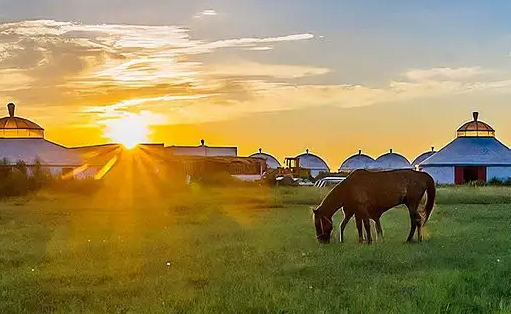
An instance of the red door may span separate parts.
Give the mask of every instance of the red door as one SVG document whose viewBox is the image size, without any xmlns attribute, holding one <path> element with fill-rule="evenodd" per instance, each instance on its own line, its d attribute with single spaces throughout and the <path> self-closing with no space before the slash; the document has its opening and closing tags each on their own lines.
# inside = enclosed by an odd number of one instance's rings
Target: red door
<svg viewBox="0 0 511 314">
<path fill-rule="evenodd" d="M 486 167 L 482 166 L 481 166 L 477 168 L 478 172 L 478 176 L 477 174 L 478 180 L 482 180 L 482 181 L 486 182 Z"/>
<path fill-rule="evenodd" d="M 486 182 L 487 178 L 486 171 L 486 166 L 455 166 L 455 184 L 463 184 L 471 181 L 480 180 Z"/>
<path fill-rule="evenodd" d="M 464 182 L 463 167 L 457 166 L 455 168 L 455 184 L 463 184 Z"/>
</svg>

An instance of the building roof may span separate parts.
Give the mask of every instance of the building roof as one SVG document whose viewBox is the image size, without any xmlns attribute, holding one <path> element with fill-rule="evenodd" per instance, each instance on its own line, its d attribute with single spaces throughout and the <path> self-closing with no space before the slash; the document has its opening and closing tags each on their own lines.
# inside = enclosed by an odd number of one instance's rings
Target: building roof
<svg viewBox="0 0 511 314">
<path fill-rule="evenodd" d="M 479 112 L 473 112 L 473 120 L 465 123 L 457 130 L 457 137 L 495 137 L 495 130 L 491 126 L 484 122 L 478 120 Z"/>
<path fill-rule="evenodd" d="M 403 156 L 399 154 L 395 153 L 390 149 L 389 153 L 384 154 L 376 159 L 374 165 L 373 169 L 406 169 L 411 168 L 410 162 Z"/>
<path fill-rule="evenodd" d="M 418 165 L 426 159 L 430 157 L 437 152 L 433 149 L 435 148 L 433 146 L 430 151 L 425 152 L 415 158 L 412 163 L 412 166 L 414 166 Z"/>
<path fill-rule="evenodd" d="M 511 152 L 509 148 L 495 138 L 491 137 L 458 137 L 436 153 L 419 164 L 421 166 L 430 166 L 479 165 L 511 165 Z"/>
<path fill-rule="evenodd" d="M 41 138 L 0 138 L 0 158 L 7 158 L 11 164 L 15 164 L 18 160 L 22 160 L 28 165 L 33 165 L 38 156 L 43 166 L 80 166 L 82 162 L 79 154 L 60 145 Z"/>
<path fill-rule="evenodd" d="M 339 171 L 350 171 L 358 169 L 369 169 L 373 167 L 374 167 L 375 160 L 371 157 L 365 154 L 363 154 L 361 150 L 359 150 L 358 154 L 352 156 L 348 158 L 343 162 L 339 168 Z"/>
<path fill-rule="evenodd" d="M 33 138 L 44 138 L 44 129 L 37 124 L 27 119 L 20 117 L 15 117 L 15 106 L 12 102 L 7 105 L 9 115 L 4 117 L 0 118 L 0 138 L 24 138 L 28 137 Z"/>
<path fill-rule="evenodd" d="M 311 153 L 310 154 L 308 149 L 307 148 L 306 152 L 295 157 L 299 159 L 299 167 L 314 170 L 330 171 L 330 169 L 326 162 L 320 157 Z"/>
<path fill-rule="evenodd" d="M 266 160 L 267 166 L 268 168 L 275 169 L 280 168 L 281 166 L 280 162 L 274 157 L 272 155 L 265 153 L 263 153 L 261 148 L 260 148 L 258 153 L 255 153 L 249 156 L 249 157 L 258 158 L 262 158 Z"/>
<path fill-rule="evenodd" d="M 197 146 L 170 146 L 164 147 L 171 155 L 194 156 L 237 156 L 237 147 L 208 146 L 206 145 L 204 140 L 201 140 L 201 145 Z"/>
</svg>

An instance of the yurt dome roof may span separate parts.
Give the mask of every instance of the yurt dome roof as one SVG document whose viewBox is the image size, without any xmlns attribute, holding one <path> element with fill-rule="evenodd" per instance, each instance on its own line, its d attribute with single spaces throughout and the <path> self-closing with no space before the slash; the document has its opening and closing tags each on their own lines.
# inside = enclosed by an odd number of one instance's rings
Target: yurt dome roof
<svg viewBox="0 0 511 314">
<path fill-rule="evenodd" d="M 375 162 L 375 160 L 371 157 L 365 154 L 364 155 L 360 149 L 358 153 L 358 154 L 351 156 L 344 161 L 339 168 L 339 171 L 349 171 L 359 169 L 368 169 L 373 167 Z"/>
<path fill-rule="evenodd" d="M 266 163 L 268 168 L 275 169 L 280 168 L 281 166 L 280 162 L 274 157 L 272 155 L 262 152 L 262 149 L 260 148 L 258 153 L 255 153 L 249 156 L 249 157 L 260 158 L 266 159 Z"/>
<path fill-rule="evenodd" d="M 457 130 L 457 137 L 495 137 L 495 130 L 491 126 L 484 122 L 478 120 L 479 112 L 473 112 L 473 120 L 465 123 Z"/>
<path fill-rule="evenodd" d="M 314 154 L 310 153 L 308 149 L 307 149 L 305 153 L 304 153 L 297 156 L 295 157 L 299 159 L 299 165 L 300 167 L 314 170 L 323 170 L 330 171 L 330 169 L 326 162 L 320 157 Z"/>
<path fill-rule="evenodd" d="M 430 151 L 425 152 L 416 157 L 412 163 L 412 166 L 415 166 L 419 164 L 436 153 L 437 152 L 433 149 L 435 148 L 433 146 Z"/>
<path fill-rule="evenodd" d="M 44 129 L 37 124 L 27 119 L 20 117 L 15 116 L 15 106 L 12 102 L 7 105 L 9 115 L 4 117 L 0 118 L 0 137 L 9 138 L 23 138 L 27 137 L 34 138 L 44 138 Z"/>
<path fill-rule="evenodd" d="M 411 165 L 409 161 L 403 156 L 399 154 L 395 153 L 394 153 L 392 149 L 390 149 L 389 153 L 384 154 L 377 158 L 375 162 L 375 168 L 380 169 L 396 169 L 411 168 Z"/>
<path fill-rule="evenodd" d="M 496 166 L 500 165 L 505 166 L 511 165 L 511 152 L 508 147 L 493 137 L 459 137 L 431 156 L 420 163 L 420 166 L 450 166 L 454 165 L 469 166 L 485 165 L 489 166 L 493 165 Z"/>
</svg>

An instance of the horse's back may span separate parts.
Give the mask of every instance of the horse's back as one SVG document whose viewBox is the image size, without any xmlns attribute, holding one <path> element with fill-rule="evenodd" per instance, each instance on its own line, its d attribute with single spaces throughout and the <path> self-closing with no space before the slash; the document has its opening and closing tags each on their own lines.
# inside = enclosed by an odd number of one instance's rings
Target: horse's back
<svg viewBox="0 0 511 314">
<path fill-rule="evenodd" d="M 358 170 L 354 171 L 342 182 L 348 185 L 352 196 L 351 202 L 355 204 L 366 204 L 372 206 L 380 206 L 384 207 L 398 204 L 410 197 L 417 197 L 423 194 L 428 185 L 428 180 L 432 180 L 429 174 L 409 169 L 399 169 L 395 170 L 376 171 Z"/>
</svg>

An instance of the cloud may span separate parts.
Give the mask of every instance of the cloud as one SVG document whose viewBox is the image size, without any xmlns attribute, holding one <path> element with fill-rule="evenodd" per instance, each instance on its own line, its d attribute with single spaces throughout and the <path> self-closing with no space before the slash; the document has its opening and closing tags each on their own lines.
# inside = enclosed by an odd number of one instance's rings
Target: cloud
<svg viewBox="0 0 511 314">
<path fill-rule="evenodd" d="M 273 47 L 265 46 L 258 46 L 256 47 L 252 47 L 246 48 L 243 50 L 256 51 L 266 51 L 273 50 Z"/>
<path fill-rule="evenodd" d="M 327 68 L 293 65 L 269 64 L 263 64 L 254 62 L 242 61 L 244 62 L 224 63 L 216 64 L 204 67 L 204 69 L 207 73 L 215 76 L 228 77 L 266 77 L 284 79 L 289 79 L 302 78 L 308 76 L 312 76 L 323 75 L 331 72 L 331 70 Z"/>
<path fill-rule="evenodd" d="M 511 91 L 511 78 L 466 82 L 469 78 L 474 79 L 489 71 L 478 67 L 418 69 L 407 71 L 402 80 L 392 80 L 388 86 L 378 87 L 344 84 L 312 84 L 316 78 L 331 73 L 331 69 L 311 64 L 272 64 L 243 59 L 245 52 L 234 58 L 232 52 L 238 50 L 268 51 L 282 43 L 292 44 L 299 41 L 312 40 L 316 37 L 309 33 L 284 34 L 265 37 L 230 38 L 210 41 L 192 38 L 188 28 L 173 26 L 118 25 L 113 24 L 97 25 L 44 20 L 0 24 L 0 99 L 18 102 L 22 105 L 30 106 L 30 114 L 48 118 L 49 123 L 65 125 L 85 124 L 92 125 L 104 125 L 106 121 L 141 115 L 149 119 L 154 116 L 154 123 L 195 123 L 230 119 L 258 112 L 286 110 L 318 106 L 356 107 L 421 98 L 483 91 L 502 92 Z M 202 57 L 216 53 L 214 58 Z M 225 49 L 230 49 L 229 54 L 223 54 Z M 214 60 L 224 60 L 220 64 Z"/>
<path fill-rule="evenodd" d="M 263 44 L 285 42 L 301 41 L 306 40 L 313 39 L 315 35 L 308 33 L 304 33 L 300 34 L 296 34 L 276 37 L 258 38 L 243 38 L 235 39 L 221 40 L 205 44 L 200 46 L 201 48 L 209 50 L 214 49 L 234 47 L 256 47 L 257 44 Z"/>
<path fill-rule="evenodd" d="M 216 11 L 211 9 L 207 9 L 209 10 L 204 10 L 200 12 L 195 15 L 194 14 L 194 18 L 201 18 L 205 17 L 216 16 L 218 15 Z"/>
<path fill-rule="evenodd" d="M 471 78 L 481 74 L 487 73 L 489 71 L 477 66 L 475 67 L 468 67 L 452 68 L 446 67 L 427 69 L 417 69 L 411 70 L 405 73 L 405 76 L 409 79 L 413 81 L 443 80 L 463 80 Z"/>
</svg>

